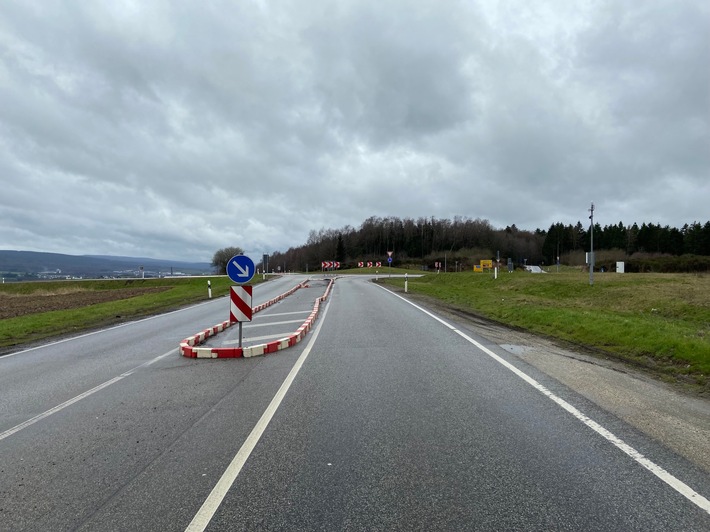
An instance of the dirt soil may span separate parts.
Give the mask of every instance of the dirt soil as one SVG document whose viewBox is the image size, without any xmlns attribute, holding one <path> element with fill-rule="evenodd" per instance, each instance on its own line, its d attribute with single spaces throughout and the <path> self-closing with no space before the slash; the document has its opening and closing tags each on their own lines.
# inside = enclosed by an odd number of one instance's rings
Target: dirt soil
<svg viewBox="0 0 710 532">
<path fill-rule="evenodd" d="M 145 294 L 158 292 L 168 289 L 164 287 L 154 287 L 152 288 L 128 288 L 105 290 L 85 290 L 62 293 L 11 294 L 0 292 L 0 319 L 7 319 L 37 313 L 78 308 L 95 304 L 126 299 Z"/>
</svg>

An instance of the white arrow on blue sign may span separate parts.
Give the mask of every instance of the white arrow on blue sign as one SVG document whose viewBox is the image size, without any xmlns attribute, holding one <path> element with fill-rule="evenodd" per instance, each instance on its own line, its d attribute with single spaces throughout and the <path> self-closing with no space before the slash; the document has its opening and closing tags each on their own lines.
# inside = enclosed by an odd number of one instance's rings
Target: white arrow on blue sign
<svg viewBox="0 0 710 532">
<path fill-rule="evenodd" d="M 253 261 L 249 257 L 242 255 L 237 255 L 232 257 L 227 264 L 226 271 L 227 274 L 232 281 L 236 283 L 246 283 L 251 280 L 255 273 L 255 266 Z"/>
</svg>

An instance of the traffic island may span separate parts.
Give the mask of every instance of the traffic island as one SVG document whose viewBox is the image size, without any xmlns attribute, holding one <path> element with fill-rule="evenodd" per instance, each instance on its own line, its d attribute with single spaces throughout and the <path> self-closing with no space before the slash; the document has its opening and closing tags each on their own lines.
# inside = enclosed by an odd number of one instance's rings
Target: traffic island
<svg viewBox="0 0 710 532">
<path fill-rule="evenodd" d="M 199 347 L 209 339 L 223 332 L 236 323 L 229 320 L 223 322 L 183 340 L 179 346 L 179 355 L 190 358 L 245 358 L 270 354 L 292 346 L 300 342 L 310 330 L 318 315 L 321 303 L 326 300 L 333 286 L 334 279 L 330 279 L 322 296 L 316 298 L 311 312 L 308 317 L 296 331 L 278 340 L 246 347 Z M 285 293 L 262 304 L 252 308 L 252 314 L 257 313 L 283 300 L 300 289 L 309 286 L 307 281 L 297 285 Z"/>
</svg>

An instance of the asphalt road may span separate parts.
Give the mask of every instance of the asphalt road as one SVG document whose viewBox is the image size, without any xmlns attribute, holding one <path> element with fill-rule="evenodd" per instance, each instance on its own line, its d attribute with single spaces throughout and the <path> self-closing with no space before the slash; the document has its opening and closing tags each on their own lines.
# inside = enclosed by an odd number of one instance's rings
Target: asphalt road
<svg viewBox="0 0 710 532">
<path fill-rule="evenodd" d="M 178 356 L 177 344 L 182 339 L 226 319 L 227 300 L 223 298 L 191 308 L 0 358 L 0 530 L 475 530 L 710 530 L 710 477 L 706 471 L 496 343 L 482 337 L 471 323 L 439 318 L 361 277 L 339 278 L 311 333 L 298 345 L 272 355 L 250 359 L 195 360 Z M 311 306 L 322 291 L 315 286 L 262 312 L 281 328 Z M 254 305 L 272 298 L 306 278 L 293 275 L 254 287 Z M 263 326 L 249 334 L 263 336 L 280 333 Z"/>
</svg>

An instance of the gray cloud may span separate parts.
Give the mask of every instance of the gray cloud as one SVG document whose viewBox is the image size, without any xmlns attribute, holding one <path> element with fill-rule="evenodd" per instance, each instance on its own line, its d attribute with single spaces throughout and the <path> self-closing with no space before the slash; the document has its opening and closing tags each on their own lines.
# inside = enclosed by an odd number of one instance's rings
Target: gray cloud
<svg viewBox="0 0 710 532">
<path fill-rule="evenodd" d="M 650 222 L 675 225 L 709 218 L 710 9 L 701 0 L 654 0 L 637 4 L 610 1 L 538 4 L 526 2 L 460 3 L 345 1 L 253 3 L 224 1 L 149 3 L 24 2 L 0 4 L 0 248 L 41 250 L 82 254 L 106 253 L 207 260 L 217 248 L 238 244 L 253 255 L 303 244 L 311 230 L 358 225 L 370 216 L 485 218 L 498 227 L 546 228 L 553 222 L 573 223 L 585 217 L 590 201 L 595 201 L 599 223 Z"/>
</svg>

